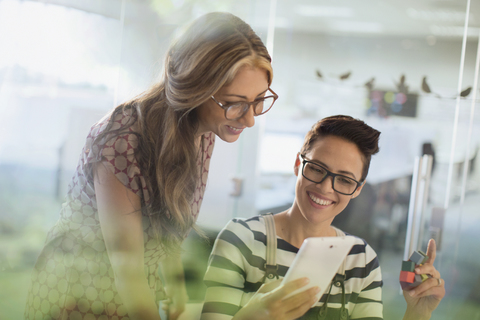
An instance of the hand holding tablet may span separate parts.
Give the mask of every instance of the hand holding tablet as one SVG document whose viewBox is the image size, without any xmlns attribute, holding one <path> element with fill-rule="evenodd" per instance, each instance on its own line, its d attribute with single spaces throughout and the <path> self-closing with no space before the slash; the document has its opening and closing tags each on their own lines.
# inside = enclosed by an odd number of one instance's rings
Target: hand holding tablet
<svg viewBox="0 0 480 320">
<path fill-rule="evenodd" d="M 316 296 L 318 301 L 328 287 L 348 253 L 349 253 L 355 242 L 355 238 L 351 236 L 345 236 L 341 237 L 314 237 L 305 239 L 291 266 L 283 279 L 282 284 L 304 277 L 310 278 L 309 284 L 291 293 L 287 298 L 295 294 L 306 290 L 313 287 L 318 286 L 320 289 Z"/>
</svg>

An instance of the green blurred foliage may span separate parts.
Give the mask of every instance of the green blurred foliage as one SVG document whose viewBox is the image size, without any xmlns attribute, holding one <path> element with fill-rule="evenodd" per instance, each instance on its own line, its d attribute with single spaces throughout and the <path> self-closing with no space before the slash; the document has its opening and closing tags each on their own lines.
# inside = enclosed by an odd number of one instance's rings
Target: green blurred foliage
<svg viewBox="0 0 480 320">
<path fill-rule="evenodd" d="M 23 319 L 23 313 L 25 306 L 32 268 L 45 241 L 47 232 L 58 218 L 61 203 L 56 199 L 55 188 L 55 173 L 51 170 L 23 167 L 19 165 L 1 165 L 0 170 L 0 202 L 1 206 L 0 213 L 0 319 L 10 320 Z"/>
<path fill-rule="evenodd" d="M 23 314 L 25 307 L 28 288 L 30 284 L 30 278 L 31 270 L 23 270 L 21 271 L 0 271 L 0 319 L 5 320 L 10 320 L 23 319 Z"/>
</svg>

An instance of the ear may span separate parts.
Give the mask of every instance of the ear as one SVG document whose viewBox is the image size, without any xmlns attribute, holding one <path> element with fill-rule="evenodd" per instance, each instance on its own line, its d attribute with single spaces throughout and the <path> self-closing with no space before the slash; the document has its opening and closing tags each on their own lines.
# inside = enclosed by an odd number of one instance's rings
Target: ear
<svg viewBox="0 0 480 320">
<path fill-rule="evenodd" d="M 297 154 L 294 167 L 294 173 L 297 177 L 298 176 L 299 170 L 301 163 L 300 159 L 299 158 L 299 153 L 297 153 Z"/>
<path fill-rule="evenodd" d="M 366 180 L 364 180 L 363 184 L 359 187 L 357 189 L 353 195 L 352 196 L 351 195 L 352 199 L 357 197 L 361 192 L 361 191 L 366 183 Z"/>
</svg>

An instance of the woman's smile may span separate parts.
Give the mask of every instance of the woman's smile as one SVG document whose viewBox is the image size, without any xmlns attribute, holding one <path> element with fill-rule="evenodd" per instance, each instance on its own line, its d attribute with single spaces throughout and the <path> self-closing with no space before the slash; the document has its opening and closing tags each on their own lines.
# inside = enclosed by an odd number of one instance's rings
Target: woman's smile
<svg viewBox="0 0 480 320">
<path fill-rule="evenodd" d="M 311 201 L 313 201 L 314 208 L 320 206 L 320 208 L 324 208 L 333 204 L 334 202 L 334 201 L 327 199 L 315 193 L 306 191 Z"/>
<path fill-rule="evenodd" d="M 244 129 L 246 127 L 241 128 L 237 128 L 229 125 L 226 125 L 226 126 L 229 130 L 231 133 L 232 134 L 237 135 L 241 133 Z"/>
</svg>

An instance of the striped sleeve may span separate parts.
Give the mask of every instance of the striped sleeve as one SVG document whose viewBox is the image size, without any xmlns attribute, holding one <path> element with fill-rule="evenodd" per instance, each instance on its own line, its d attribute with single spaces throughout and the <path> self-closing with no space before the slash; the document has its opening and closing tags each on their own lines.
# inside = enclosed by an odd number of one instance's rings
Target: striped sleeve
<svg viewBox="0 0 480 320">
<path fill-rule="evenodd" d="M 363 281 L 362 288 L 356 299 L 356 302 L 350 319 L 361 320 L 379 320 L 383 319 L 382 287 L 383 283 L 382 281 L 381 270 L 377 256 L 374 250 L 369 245 L 365 243 L 364 256 L 364 267 L 362 271 L 362 275 Z"/>
<path fill-rule="evenodd" d="M 253 234 L 245 225 L 232 220 L 227 225 L 219 234 L 214 244 L 205 276 L 204 281 L 207 287 L 204 305 L 202 312 L 201 320 L 225 320 L 230 319 L 239 311 L 244 293 L 246 275 L 245 266 L 246 262 L 252 254 L 251 249 L 251 242 L 253 242 Z"/>
</svg>

